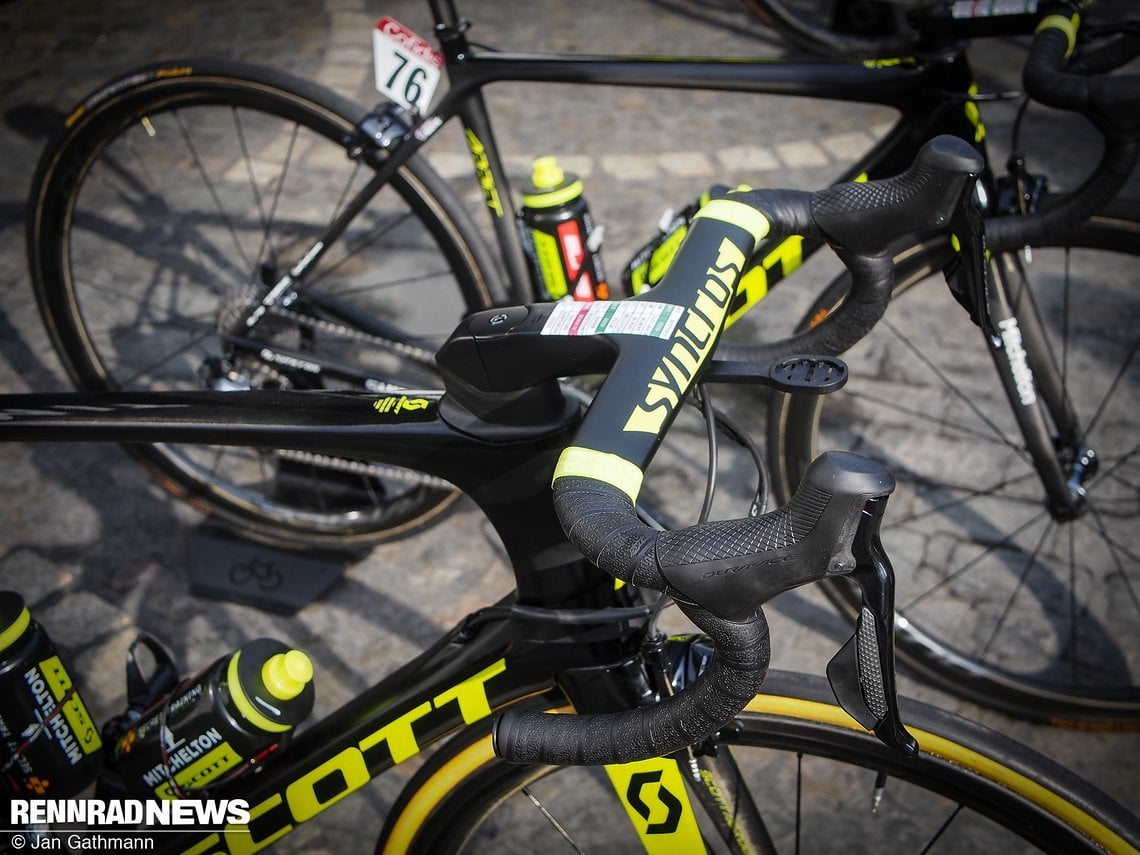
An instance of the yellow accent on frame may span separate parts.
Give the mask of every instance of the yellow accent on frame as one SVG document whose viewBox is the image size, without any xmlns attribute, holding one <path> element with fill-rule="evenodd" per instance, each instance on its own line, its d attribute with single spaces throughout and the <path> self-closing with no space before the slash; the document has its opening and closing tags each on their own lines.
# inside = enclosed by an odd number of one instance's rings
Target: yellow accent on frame
<svg viewBox="0 0 1140 855">
<path fill-rule="evenodd" d="M 632 501 L 636 501 L 644 475 L 641 469 L 631 462 L 617 455 L 582 447 L 571 446 L 563 450 L 559 458 L 553 478 L 556 482 L 559 478 L 573 476 L 584 477 L 604 482 L 622 490 Z"/>
</svg>

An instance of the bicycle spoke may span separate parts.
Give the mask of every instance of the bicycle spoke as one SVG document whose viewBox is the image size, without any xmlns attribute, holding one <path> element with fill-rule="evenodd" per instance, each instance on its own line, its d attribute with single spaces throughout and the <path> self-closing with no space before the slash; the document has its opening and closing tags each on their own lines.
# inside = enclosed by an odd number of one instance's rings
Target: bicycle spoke
<svg viewBox="0 0 1140 855">
<path fill-rule="evenodd" d="M 1087 442 L 1088 436 L 1097 425 L 1104 414 L 1110 400 L 1113 396 L 1131 365 L 1136 354 L 1137 348 L 1140 343 L 1140 338 L 1134 340 L 1123 363 L 1111 382 L 1108 389 L 1102 398 L 1093 416 L 1089 421 L 1084 430 L 1078 444 L 1083 445 Z"/>
<path fill-rule="evenodd" d="M 994 641 L 1000 633 L 1006 620 L 1011 612 L 1013 604 L 1022 590 L 1029 575 L 1038 564 L 1038 557 L 1048 536 L 1053 530 L 1053 525 L 1051 521 L 1046 527 L 1032 552 L 1026 557 L 1023 569 L 1018 578 L 1013 590 L 1007 599 L 1003 609 L 989 637 L 977 654 L 978 658 L 984 658 L 988 653 Z M 1076 596 L 1070 588 L 1068 593 L 1070 597 Z"/>
<path fill-rule="evenodd" d="M 1075 536 L 1075 529 L 1072 525 L 1066 528 L 1068 547 L 1069 593 L 1069 648 L 1071 652 L 1070 663 L 1070 679 L 1073 686 L 1079 685 L 1078 680 L 1078 666 L 1080 655 L 1078 630 L 1078 617 L 1076 589 L 1077 581 L 1076 575 L 1077 566 Z"/>
<path fill-rule="evenodd" d="M 154 375 L 155 370 L 169 363 L 174 359 L 198 346 L 216 334 L 212 328 L 194 338 L 157 360 L 148 364 L 120 381 L 120 385 L 125 388 L 138 381 L 141 377 Z"/>
<path fill-rule="evenodd" d="M 217 275 L 206 272 L 210 269 L 205 262 L 207 258 L 214 262 L 213 269 L 226 274 L 233 285 L 244 280 L 244 275 L 226 263 L 225 257 L 207 250 L 200 245 L 202 238 L 197 229 L 185 223 L 175 222 L 173 212 L 164 204 L 158 213 L 169 221 L 170 234 L 176 234 L 194 253 L 198 259 L 196 265 L 184 254 L 178 255 L 149 250 L 149 244 L 144 245 L 136 240 L 140 232 L 115 223 L 107 217 L 88 210 L 76 214 L 73 227 L 88 229 L 101 240 L 113 241 L 128 250 L 134 257 L 152 262 L 156 265 L 183 274 L 196 283 L 213 288 L 218 285 Z M 122 206 L 130 211 L 140 208 L 140 203 L 127 197 L 121 197 Z M 153 219 L 143 227 L 143 233 L 159 228 Z M 105 177 L 99 176 L 99 181 L 106 182 Z M 143 211 L 136 211 L 142 217 Z"/>
<path fill-rule="evenodd" d="M 559 834 L 562 838 L 574 851 L 580 855 L 585 855 L 585 851 L 579 847 L 561 824 L 554 818 L 543 804 L 533 793 L 529 787 L 523 787 L 522 791 L 550 824 Z"/>
<path fill-rule="evenodd" d="M 937 830 L 921 851 L 921 855 L 925 855 L 930 852 L 933 847 L 960 814 L 964 807 L 959 803 Z"/>
<path fill-rule="evenodd" d="M 800 855 L 800 849 L 802 834 L 803 781 L 803 753 L 797 753 L 796 768 L 796 793 L 795 816 L 795 851 L 796 855 Z"/>
<path fill-rule="evenodd" d="M 854 399 L 868 403 L 877 411 L 889 411 L 900 415 L 907 416 L 943 429 L 950 429 L 960 433 L 966 438 L 975 439 L 1008 447 L 1015 447 L 1009 439 L 1000 433 L 995 435 L 981 431 L 968 425 L 935 417 L 930 413 L 902 406 L 897 400 L 874 395 L 865 390 L 852 389 L 847 393 Z"/>
<path fill-rule="evenodd" d="M 927 488 L 930 492 L 964 490 L 964 495 L 948 499 L 941 504 L 931 506 L 924 510 L 916 512 L 893 521 L 895 525 L 907 525 L 931 515 L 944 515 L 946 511 L 964 505 L 976 498 L 999 498 L 1004 501 L 1036 507 L 1040 507 L 1040 501 L 1014 495 L 1000 495 L 999 491 L 1028 482 L 1036 482 L 1036 473 L 1029 473 L 985 487 L 974 489 L 962 486 L 936 483 L 930 479 L 922 478 L 905 471 L 901 473 L 896 470 L 896 474 L 908 476 L 911 484 Z M 928 494 L 922 491 L 921 495 L 925 498 Z"/>
<path fill-rule="evenodd" d="M 1018 536 L 1046 516 L 1048 512 L 1042 511 L 1012 531 L 998 542 L 987 544 L 984 550 L 934 585 L 904 604 L 898 604 L 897 611 L 901 614 L 907 610 L 915 608 L 925 599 L 956 581 L 966 573 L 989 557 L 1015 541 Z"/>
<path fill-rule="evenodd" d="M 223 446 L 216 446 L 213 455 L 213 463 L 209 471 L 215 472 L 219 471 L 222 459 L 227 455 L 227 448 Z"/>
<path fill-rule="evenodd" d="M 141 310 L 150 304 L 149 298 L 139 298 L 113 285 L 108 285 L 94 280 L 86 276 L 81 276 L 80 280 L 88 285 L 95 291 L 105 296 L 120 306 L 128 303 L 136 306 L 140 311 L 135 320 L 140 323 L 143 317 L 149 317 L 149 313 L 142 314 Z M 105 327 L 89 326 L 90 332 L 96 334 L 104 333 L 125 326 L 122 318 L 111 318 L 115 326 Z M 180 316 L 188 320 L 199 320 L 210 317 L 211 313 L 202 312 L 196 315 L 186 315 Z"/>
<path fill-rule="evenodd" d="M 351 247 L 346 247 L 344 255 L 333 264 L 324 267 L 309 281 L 314 284 L 318 283 L 322 280 L 338 270 L 345 264 L 365 250 L 373 246 L 381 239 L 398 226 L 411 219 L 413 215 L 409 213 L 396 218 L 383 228 L 375 228 L 363 239 Z"/>
<path fill-rule="evenodd" d="M 189 133 L 181 117 L 181 112 L 176 110 L 171 113 L 182 137 L 185 145 L 207 190 L 213 201 L 217 212 L 227 228 L 233 241 L 234 246 L 247 270 L 253 270 L 253 266 L 249 259 L 241 242 L 236 228 L 233 224 L 217 191 L 215 184 L 210 178 Z"/>
<path fill-rule="evenodd" d="M 262 225 L 262 242 L 255 257 L 259 259 L 264 258 L 267 247 L 271 257 L 275 257 L 276 253 L 271 240 L 271 221 L 265 210 L 259 186 L 253 168 L 253 159 L 250 153 L 243 127 L 239 117 L 238 108 L 235 106 L 230 109 L 239 145 L 249 184 Z"/>
<path fill-rule="evenodd" d="M 333 208 L 332 213 L 328 220 L 330 223 L 336 220 L 340 215 L 349 196 L 349 192 L 356 182 L 362 168 L 361 161 L 359 158 L 355 160 L 353 168 L 347 179 L 344 183 L 339 197 Z"/>
<path fill-rule="evenodd" d="M 293 154 L 300 128 L 299 124 L 294 122 L 284 157 L 277 180 L 272 203 L 266 222 L 268 231 L 275 219 L 285 183 L 286 176 L 292 164 Z"/>
<path fill-rule="evenodd" d="M 261 472 L 262 483 L 268 484 L 272 482 L 275 477 L 276 471 L 270 464 L 270 460 L 271 454 L 266 451 L 256 455 L 257 465 Z"/>
<path fill-rule="evenodd" d="M 1140 483 L 1124 478 L 1119 471 L 1125 465 L 1132 462 L 1134 457 L 1140 452 L 1140 444 L 1121 455 L 1113 462 L 1107 470 L 1103 466 L 1096 476 L 1097 481 L 1102 480 L 1111 480 L 1119 484 L 1130 495 L 1140 495 Z"/>
<path fill-rule="evenodd" d="M 442 276 L 449 275 L 447 271 L 441 270 L 437 271 L 425 271 L 412 276 L 401 276 L 397 279 L 379 279 L 374 282 L 351 288 L 344 288 L 336 290 L 335 297 L 341 298 L 364 293 L 379 292 L 391 287 L 404 287 L 435 280 Z M 313 283 L 319 282 L 319 278 L 314 278 Z M 307 297 L 312 296 L 309 292 L 305 292 Z"/>
<path fill-rule="evenodd" d="M 1096 526 L 1090 526 L 1095 533 L 1102 538 L 1110 554 L 1115 571 L 1119 576 L 1139 617 L 1140 615 L 1140 594 L 1130 579 L 1120 553 L 1124 553 L 1127 557 L 1129 566 L 1135 567 L 1140 566 L 1140 557 L 1115 540 L 1109 533 L 1098 510 L 1095 506 L 1091 510 L 1091 515 L 1096 522 Z M 1088 526 L 1087 517 L 1081 520 Z"/>
<path fill-rule="evenodd" d="M 898 328 L 890 319 L 884 318 L 881 323 L 940 381 L 947 390 L 967 406 L 983 424 L 987 426 L 1000 441 L 1028 462 L 1031 462 L 1027 453 L 1020 445 L 1011 441 L 991 418 L 982 411 L 973 398 L 963 393 L 940 368 L 907 337 Z"/>
</svg>

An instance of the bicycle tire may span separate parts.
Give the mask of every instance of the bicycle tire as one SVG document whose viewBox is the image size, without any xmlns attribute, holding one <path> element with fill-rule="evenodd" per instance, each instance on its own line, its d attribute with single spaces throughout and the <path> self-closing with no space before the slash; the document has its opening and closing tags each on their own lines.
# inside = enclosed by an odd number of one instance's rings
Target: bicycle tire
<svg viewBox="0 0 1140 855">
<path fill-rule="evenodd" d="M 497 296 L 493 264 L 467 213 L 444 181 L 417 157 L 401 167 L 321 258 L 289 311 L 264 318 L 250 333 L 253 346 L 228 362 L 218 334 L 293 266 L 372 170 L 349 154 L 366 109 L 326 89 L 277 70 L 222 60 L 191 60 L 150 65 L 110 83 L 82 102 L 40 160 L 29 207 L 28 246 L 32 283 L 50 337 L 72 381 L 84 390 L 337 386 L 340 381 L 312 381 L 304 366 L 308 356 L 361 368 L 399 388 L 439 388 L 431 354 L 464 314 L 493 305 Z M 367 543 L 405 533 L 432 520 L 458 497 L 450 486 L 408 472 L 330 456 L 288 455 L 277 451 L 164 444 L 129 448 L 171 493 L 257 538 L 305 545 L 340 546 Z"/>
<path fill-rule="evenodd" d="M 1089 512 L 1068 524 L 1046 513 L 1043 487 L 1018 444 L 1024 443 L 977 327 L 948 296 L 933 253 L 919 250 L 900 260 L 895 296 L 882 322 L 846 355 L 852 372 L 848 387 L 832 397 L 776 396 L 771 400 L 769 449 L 775 493 L 787 497 L 818 448 L 850 448 L 883 461 L 899 481 L 882 535 L 898 573 L 896 638 L 902 660 L 945 689 L 1015 716 L 1061 725 L 1134 729 L 1140 727 L 1140 644 L 1140 559 L 1134 427 L 1140 372 L 1135 360 L 1137 314 L 1131 288 L 1140 247 L 1140 207 L 1121 203 L 1111 214 L 1098 215 L 1053 248 L 1032 250 L 1033 291 L 1049 331 L 1068 330 L 1052 344 L 1079 418 L 1101 460 L 1098 473 L 1085 482 Z M 1096 274 L 1070 295 L 1074 302 L 1096 291 L 1096 306 L 1066 321 L 1065 280 L 1092 261 Z M 830 584 L 827 594 L 849 617 L 858 614 L 858 593 L 840 584 Z M 803 322 L 834 306 L 847 286 L 841 277 L 810 308 Z M 1055 256 L 1069 260 L 1071 273 L 1051 265 Z"/>
<path fill-rule="evenodd" d="M 938 834 L 939 851 L 1002 852 L 1123 852 L 1137 842 L 1137 819 L 1110 798 L 1042 756 L 987 729 L 927 705 L 903 701 L 904 719 L 923 747 L 919 757 L 908 758 L 883 746 L 836 706 L 825 681 L 803 675 L 772 672 L 761 695 L 717 739 L 716 751 L 730 749 L 780 851 L 829 852 L 916 852 Z M 637 837 L 649 822 L 665 824 L 663 805 L 680 797 L 642 789 L 651 816 L 630 821 L 599 768 L 514 766 L 494 759 L 487 736 L 476 733 L 461 737 L 437 753 L 409 783 L 392 809 L 376 852 L 569 851 L 566 841 L 590 853 L 643 851 Z M 876 816 L 868 810 L 879 771 L 890 775 Z M 564 838 L 529 798 L 532 793 L 567 834 Z M 702 822 L 700 831 L 709 845 L 713 838 Z M 939 833 L 948 816 L 954 820 Z"/>
</svg>

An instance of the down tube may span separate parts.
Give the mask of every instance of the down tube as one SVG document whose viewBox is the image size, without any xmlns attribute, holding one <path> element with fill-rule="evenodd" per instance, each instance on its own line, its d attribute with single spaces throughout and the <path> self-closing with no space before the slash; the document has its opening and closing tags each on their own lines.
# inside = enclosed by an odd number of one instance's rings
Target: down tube
<svg viewBox="0 0 1140 855">
<path fill-rule="evenodd" d="M 243 799 L 249 804 L 249 823 L 231 823 L 222 828 L 156 835 L 161 852 L 189 855 L 245 855 L 265 849 L 352 794 L 389 769 L 416 756 L 442 738 L 487 719 L 495 709 L 551 689 L 556 668 L 561 664 L 516 655 L 519 642 L 518 625 L 509 619 L 487 623 L 472 637 L 461 625 L 416 659 L 304 732 L 257 776 L 241 778 L 210 793 L 212 799 Z M 560 645 L 570 653 L 574 646 Z"/>
</svg>

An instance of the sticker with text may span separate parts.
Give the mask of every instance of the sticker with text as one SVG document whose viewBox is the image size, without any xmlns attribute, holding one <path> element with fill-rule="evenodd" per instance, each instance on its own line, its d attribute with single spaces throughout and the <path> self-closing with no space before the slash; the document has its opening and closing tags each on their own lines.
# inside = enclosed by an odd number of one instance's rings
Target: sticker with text
<svg viewBox="0 0 1140 855">
<path fill-rule="evenodd" d="M 665 339 L 671 336 L 684 311 L 683 307 L 665 303 L 646 301 L 596 302 L 588 303 L 565 301 L 557 304 L 542 329 L 542 335 L 578 335 L 621 334 L 647 336 Z"/>
<path fill-rule="evenodd" d="M 439 81 L 444 63 L 443 55 L 426 41 L 390 17 L 383 17 L 373 28 L 373 41 L 376 87 L 381 93 L 405 107 L 422 111 L 427 109 Z"/>
</svg>

